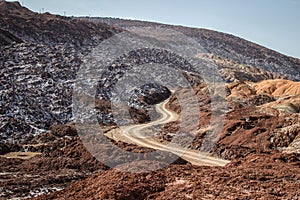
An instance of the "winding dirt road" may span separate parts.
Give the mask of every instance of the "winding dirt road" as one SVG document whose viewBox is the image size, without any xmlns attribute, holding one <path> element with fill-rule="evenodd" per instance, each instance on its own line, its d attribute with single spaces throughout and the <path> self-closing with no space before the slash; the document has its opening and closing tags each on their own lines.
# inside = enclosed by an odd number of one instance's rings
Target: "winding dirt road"
<svg viewBox="0 0 300 200">
<path fill-rule="evenodd" d="M 144 134 L 144 130 L 152 126 L 166 123 L 176 121 L 179 117 L 176 113 L 172 112 L 165 107 L 168 102 L 168 100 L 156 105 L 156 111 L 162 115 L 158 120 L 153 121 L 149 123 L 141 124 L 137 125 L 125 126 L 119 128 L 113 129 L 105 134 L 107 136 L 117 141 L 121 141 L 137 145 L 139 146 L 151 148 L 157 150 L 167 151 L 177 155 L 182 158 L 190 162 L 195 165 L 204 166 L 224 166 L 230 162 L 230 161 L 225 160 L 209 156 L 208 154 L 198 152 L 194 150 L 186 149 L 178 145 L 174 144 L 170 144 L 166 145 L 158 141 L 153 137 Z"/>
</svg>

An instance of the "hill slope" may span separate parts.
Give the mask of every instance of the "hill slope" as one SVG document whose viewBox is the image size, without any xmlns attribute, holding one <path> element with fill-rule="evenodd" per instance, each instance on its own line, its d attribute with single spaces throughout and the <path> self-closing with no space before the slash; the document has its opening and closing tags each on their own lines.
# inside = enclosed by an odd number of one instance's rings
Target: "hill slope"
<svg viewBox="0 0 300 200">
<path fill-rule="evenodd" d="M 234 36 L 209 30 L 181 27 L 144 22 L 101 18 L 92 19 L 80 18 L 69 18 L 55 15 L 34 13 L 18 3 L 0 1 L 0 162 L 0 198 L 28 198 L 61 190 L 63 191 L 39 198 L 41 199 L 93 199 L 97 198 L 114 199 L 155 199 L 195 198 L 202 197 L 206 199 L 286 199 L 299 198 L 300 106 L 299 83 L 291 80 L 299 80 L 299 59 L 291 58 Z M 224 168 L 195 167 L 180 158 L 175 164 L 150 174 L 130 174 L 110 170 L 93 157 L 81 141 L 74 125 L 72 97 L 76 75 L 80 66 L 94 47 L 104 40 L 132 26 L 164 26 L 182 32 L 198 41 L 207 50 L 202 59 L 212 59 L 218 67 L 221 75 L 227 83 L 226 88 L 228 109 L 218 109 L 218 117 L 225 118 L 221 136 L 210 153 L 218 157 L 233 161 Z M 188 147 L 196 151 L 200 149 L 205 136 L 211 133 L 210 119 L 212 115 L 212 98 L 206 85 L 201 78 L 201 74 L 193 73 L 188 62 L 171 52 L 159 49 L 140 49 L 129 55 L 124 55 L 107 66 L 107 70 L 99 79 L 96 96 L 83 95 L 81 101 L 94 102 L 99 124 L 105 125 L 106 131 L 115 129 L 111 106 L 111 91 L 115 85 L 133 66 L 151 63 L 166 64 L 183 74 L 190 82 L 198 99 L 200 122 L 191 124 L 197 129 L 194 141 Z M 127 105 L 135 123 L 144 123 L 150 120 L 152 105 L 170 97 L 168 104 L 170 109 L 179 114 L 182 111 L 175 94 L 181 93 L 187 100 L 190 96 L 185 88 L 180 88 L 173 94 L 164 85 L 149 84 L 132 90 L 132 97 Z M 164 124 L 161 131 L 153 127 L 146 135 L 154 134 L 153 139 L 163 143 L 169 142 L 177 133 L 179 121 Z M 144 153 L 153 150 L 121 141 L 110 141 L 125 151 Z M 129 158 L 114 151 L 108 151 L 120 162 Z M 134 163 L 121 165 L 127 169 L 140 167 Z M 74 181 L 83 179 L 97 173 L 85 181 L 73 183 Z M 140 159 L 148 159 L 142 153 Z M 150 165 L 146 161 L 139 164 Z M 82 77 L 88 81 L 91 77 Z M 82 119 L 88 116 L 81 115 Z"/>
<path fill-rule="evenodd" d="M 49 44 L 60 43 L 64 44 L 68 43 L 76 46 L 91 45 L 96 42 L 108 38 L 115 29 L 105 24 L 100 23 L 96 24 L 78 20 L 50 14 L 50 13 L 41 14 L 33 12 L 26 8 L 21 6 L 19 2 L 12 2 L 0 1 L 0 44 L 5 41 L 10 42 L 6 39 L 4 40 L 4 35 L 9 33 L 14 38 L 19 38 L 14 40 L 20 43 L 21 41 L 49 45 Z"/>
<path fill-rule="evenodd" d="M 280 75 L 285 76 L 289 79 L 293 80 L 300 81 L 300 60 L 295 58 L 289 57 L 246 40 L 235 36 L 210 30 L 197 28 L 191 28 L 180 26 L 174 26 L 163 24 L 148 22 L 133 20 L 128 20 L 108 18 L 92 18 L 93 21 L 105 23 L 115 27 L 119 27 L 123 29 L 128 29 L 136 27 L 163 27 L 181 32 L 193 38 L 201 44 L 207 52 L 207 53 L 215 55 L 224 59 L 230 60 L 236 63 L 252 66 L 266 71 L 278 73 Z"/>
</svg>

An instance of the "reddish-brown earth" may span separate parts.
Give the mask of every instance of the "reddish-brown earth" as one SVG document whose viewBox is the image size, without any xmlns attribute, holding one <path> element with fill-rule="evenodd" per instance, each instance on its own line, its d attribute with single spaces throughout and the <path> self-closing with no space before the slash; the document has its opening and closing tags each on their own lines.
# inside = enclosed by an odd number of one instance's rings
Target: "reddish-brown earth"
<svg viewBox="0 0 300 200">
<path fill-rule="evenodd" d="M 270 102 L 275 104 L 278 98 L 269 93 L 269 98 L 255 92 L 242 95 L 239 100 L 231 99 L 228 106 L 232 111 L 227 113 L 224 123 L 224 127 L 218 142 L 210 153 L 215 155 L 233 161 L 224 167 L 198 167 L 181 161 L 159 170 L 149 173 L 127 173 L 108 168 L 96 161 L 85 149 L 81 142 L 77 139 L 69 139 L 57 140 L 57 137 L 70 136 L 76 135 L 73 125 L 53 126 L 51 132 L 37 138 L 36 143 L 45 141 L 45 137 L 51 141 L 35 150 L 44 154 L 28 160 L 8 159 L 1 158 L 4 164 L 2 168 L 2 172 L 13 172 L 20 171 L 16 178 L 12 179 L 12 175 L 2 175 L 2 187 L 13 191 L 19 195 L 27 190 L 17 185 L 23 185 L 25 180 L 31 185 L 27 188 L 39 188 L 38 185 L 67 188 L 54 193 L 36 198 L 41 200 L 52 199 L 300 199 L 300 161 L 299 146 L 290 147 L 299 137 L 299 113 L 286 114 L 273 111 L 273 115 L 263 112 L 267 108 L 277 110 L 268 106 Z M 199 125 L 196 137 L 190 148 L 199 149 L 204 136 L 209 129 L 210 112 L 209 99 L 204 91 L 205 85 L 197 85 L 198 90 L 197 94 L 204 103 L 200 108 L 202 121 Z M 148 152 L 152 150 L 121 142 L 111 142 L 127 151 L 133 151 L 137 153 Z M 165 125 L 162 134 L 169 132 L 177 133 L 179 121 Z M 135 169 L 139 166 L 148 165 L 146 160 L 138 163 L 124 164 L 121 169 Z M 170 100 L 170 108 L 180 113 L 180 108 L 175 98 Z M 170 138 L 162 136 L 160 141 L 167 142 Z M 74 180 L 85 178 L 90 175 L 87 179 L 73 183 Z M 231 96 L 232 87 L 228 85 L 229 91 L 228 96 Z M 285 148 L 290 148 L 289 153 L 282 153 Z M 27 178 L 28 172 L 32 176 Z"/>
<path fill-rule="evenodd" d="M 181 159 L 165 168 L 149 173 L 127 173 L 111 169 L 95 159 L 82 143 L 73 124 L 61 125 L 49 120 L 49 129 L 35 135 L 20 134 L 21 142 L 8 142 L 10 138 L 0 142 L 0 199 L 36 198 L 41 200 L 58 199 L 189 199 L 300 199 L 300 98 L 299 83 L 284 79 L 299 80 L 299 73 L 300 60 L 288 57 L 233 36 L 207 30 L 176 27 L 173 28 L 199 40 L 208 51 L 202 56 L 215 62 L 222 77 L 229 83 L 226 87 L 227 110 L 218 112 L 220 119 L 225 119 L 220 135 L 210 154 L 232 161 L 224 167 L 214 167 L 194 166 Z M 39 62 L 52 66 L 54 63 L 46 63 L 32 56 L 26 57 L 19 57 L 24 49 L 40 44 L 46 50 L 48 45 L 64 44 L 83 48 L 94 45 L 120 31 L 119 27 L 125 28 L 136 25 L 145 25 L 145 22 L 125 21 L 112 19 L 104 21 L 115 26 L 83 20 L 52 15 L 48 13 L 40 14 L 32 12 L 19 4 L 0 1 L 0 46 L 7 50 L 2 52 L 6 64 L 0 59 L 1 68 L 13 70 L 8 72 L 13 76 L 15 70 L 23 69 L 22 59 Z M 192 127 L 197 129 L 194 140 L 190 145 L 191 149 L 200 150 L 205 137 L 209 134 L 211 129 L 210 122 L 212 114 L 211 96 L 207 87 L 195 73 L 183 72 L 192 84 L 199 101 L 200 122 Z M 165 143 L 169 142 L 179 129 L 180 121 L 164 124 L 163 130 L 155 132 L 158 140 Z M 149 152 L 154 150 L 119 141 L 110 142 L 124 150 L 139 153 Z M 170 98 L 169 109 L 177 113 L 181 113 L 181 107 L 176 97 L 179 93 L 185 97 L 189 97 L 186 89 L 181 89 Z M 132 110 L 130 114 L 136 123 L 143 123 L 150 120 L 146 110 Z M 146 159 L 137 163 L 123 164 L 119 169 L 139 171 L 140 167 L 150 165 Z M 107 114 L 111 109 L 110 101 L 94 99 L 95 107 Z M 4 126 L 12 128 L 12 132 L 28 133 L 27 129 L 13 122 L 17 119 L 11 118 Z M 6 117 L 13 113 L 6 113 L 14 102 L 8 101 L 6 106 L 0 109 L 0 114 Z M 152 98 L 156 103 L 169 97 L 165 94 L 156 100 L 157 94 Z M 49 57 L 48 51 L 41 50 L 38 54 L 45 58 Z M 127 157 L 110 152 L 118 160 L 123 160 Z M 139 100 L 147 103 L 146 99 L 140 95 Z M 26 55 L 37 54 L 27 50 Z M 76 62 L 76 66 L 82 62 L 76 57 Z M 8 96 L 6 92 L 1 90 L 3 97 Z M 91 97 L 82 96 L 83 101 Z M 69 50 L 61 58 L 67 57 Z M 58 61 L 59 66 L 64 62 Z M 35 63 L 31 68 L 35 69 Z M 60 72 L 52 76 L 58 76 Z M 14 90 L 11 94 L 17 94 Z M 63 94 L 60 98 L 66 98 Z M 20 45 L 14 43 L 25 43 Z"/>
<path fill-rule="evenodd" d="M 299 155 L 294 154 L 286 155 L 278 153 L 270 154 L 252 154 L 240 159 L 234 160 L 224 168 L 220 167 L 198 167 L 190 165 L 173 165 L 155 172 L 144 174 L 136 174 L 126 173 L 114 170 L 110 170 L 96 174 L 85 180 L 73 184 L 63 191 L 58 192 L 37 198 L 38 200 L 55 199 L 133 199 L 131 200 L 140 199 L 299 199 L 300 195 L 299 191 L 300 183 Z"/>
<path fill-rule="evenodd" d="M 224 125 L 219 140 L 211 151 L 213 155 L 233 161 L 224 167 L 199 167 L 180 161 L 166 168 L 150 173 L 131 174 L 110 169 L 96 160 L 86 149 L 78 138 L 74 124 L 52 126 L 49 132 L 41 134 L 30 140 L 32 144 L 7 145 L 1 144 L 1 154 L 23 150 L 42 153 L 42 154 L 26 160 L 1 157 L 1 187 L 4 192 L 1 197 L 33 197 L 39 194 L 55 192 L 49 195 L 39 197 L 36 199 L 296 199 L 300 198 L 300 158 L 298 141 L 300 137 L 300 127 L 299 112 L 287 113 L 279 110 L 276 106 L 286 101 L 292 102 L 297 107 L 298 94 L 291 93 L 288 97 L 276 96 L 272 92 L 266 93 L 252 88 L 250 83 L 235 83 L 227 86 L 228 90 L 227 98 L 229 111 L 225 115 Z M 198 132 L 190 148 L 200 149 L 205 135 L 210 129 L 209 125 L 211 116 L 210 98 L 206 89 L 206 85 L 198 83 L 194 88 L 199 99 L 201 121 L 198 126 Z M 164 126 L 159 138 L 163 142 L 169 142 L 172 138 L 168 133 L 177 133 L 179 122 L 172 122 Z M 139 153 L 148 152 L 153 150 L 122 142 L 112 142 L 124 150 Z M 169 108 L 180 114 L 181 109 L 175 95 L 170 99 Z M 147 161 L 139 161 L 141 162 L 122 165 L 123 169 L 137 169 L 138 165 L 147 165 Z M 116 159 L 123 159 L 116 154 Z M 185 94 L 185 90 L 181 90 L 180 93 Z M 288 149 L 288 154 L 282 152 Z M 286 82 L 281 79 L 277 82 Z M 86 178 L 85 180 L 74 182 Z"/>
<path fill-rule="evenodd" d="M 1 198 L 6 199 L 16 197 L 31 197 L 39 194 L 51 192 L 65 187 L 74 181 L 87 177 L 91 174 L 96 171 L 108 169 L 108 168 L 97 161 L 85 148 L 78 138 L 70 139 L 65 138 L 63 139 L 57 139 L 54 141 L 47 141 L 47 143 L 36 145 L 31 145 L 25 149 L 27 149 L 33 152 L 41 152 L 42 154 L 29 159 L 6 158 L 6 156 L 0 157 L 1 162 L 0 171 Z M 55 136 L 47 134 L 48 139 Z M 16 151 L 15 148 L 11 147 L 11 151 Z"/>
</svg>

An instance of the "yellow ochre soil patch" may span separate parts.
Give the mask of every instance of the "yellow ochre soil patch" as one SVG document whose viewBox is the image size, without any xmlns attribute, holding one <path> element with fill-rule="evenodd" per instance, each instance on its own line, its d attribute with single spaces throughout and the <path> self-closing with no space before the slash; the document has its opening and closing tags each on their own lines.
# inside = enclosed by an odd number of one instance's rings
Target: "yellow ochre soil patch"
<svg viewBox="0 0 300 200">
<path fill-rule="evenodd" d="M 275 79 L 273 80 L 264 80 L 256 83 L 250 82 L 235 82 L 228 85 L 227 86 L 227 87 L 230 91 L 230 96 L 229 94 L 228 98 L 234 97 L 243 98 L 250 97 L 250 96 L 263 94 L 272 96 L 276 98 L 290 96 L 300 95 L 300 82 L 296 82 L 288 80 L 282 79 Z"/>
<path fill-rule="evenodd" d="M 253 86 L 258 94 L 265 94 L 263 93 L 269 94 L 276 97 L 285 96 L 291 96 L 300 94 L 300 82 L 295 82 L 288 80 L 280 79 L 277 79 L 273 80 L 266 80 L 253 84 Z"/>
<path fill-rule="evenodd" d="M 1 157 L 8 158 L 16 158 L 26 160 L 30 159 L 36 156 L 41 155 L 41 153 L 29 152 L 10 152 L 10 153 L 3 155 L 1 155 Z"/>
</svg>

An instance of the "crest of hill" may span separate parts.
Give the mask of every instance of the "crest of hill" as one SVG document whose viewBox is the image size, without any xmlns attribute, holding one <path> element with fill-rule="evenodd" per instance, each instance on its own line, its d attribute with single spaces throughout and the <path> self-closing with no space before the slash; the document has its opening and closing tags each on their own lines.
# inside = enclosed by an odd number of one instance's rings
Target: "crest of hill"
<svg viewBox="0 0 300 200">
<path fill-rule="evenodd" d="M 300 81 L 300 59 L 287 56 L 275 51 L 233 35 L 215 31 L 201 28 L 192 28 L 181 26 L 176 26 L 152 22 L 148 22 L 136 20 L 131 20 L 111 18 L 89 18 L 90 21 L 106 23 L 112 26 L 124 29 L 128 29 L 142 27 L 159 27 L 174 30 L 182 33 L 192 38 L 200 44 L 201 44 L 208 54 L 212 54 L 221 58 L 222 59 L 230 60 L 236 63 L 245 65 L 254 66 L 257 68 L 284 76 L 291 80 Z"/>
<path fill-rule="evenodd" d="M 192 38 L 201 45 L 205 49 L 205 53 L 217 56 L 219 59 L 231 61 L 237 64 L 228 70 L 235 71 L 238 76 L 240 69 L 236 67 L 240 64 L 275 74 L 274 78 L 284 77 L 284 78 L 295 81 L 300 81 L 300 59 L 289 57 L 272 50 L 266 48 L 235 36 L 211 30 L 196 28 L 191 28 L 180 26 L 175 26 L 150 22 L 146 22 L 134 20 L 127 20 L 108 18 L 72 18 L 55 15 L 48 13 L 41 14 L 33 12 L 26 8 L 21 6 L 18 2 L 12 2 L 0 1 L 0 44 L 1 46 L 13 43 L 29 42 L 49 45 L 50 44 L 69 44 L 77 46 L 93 46 L 99 44 L 99 42 L 125 29 L 129 29 L 135 27 L 160 27 L 174 30 L 182 33 Z M 264 79 L 264 77 L 254 77 L 251 81 Z M 247 73 L 243 75 L 247 80 L 249 70 L 245 70 Z M 225 73 L 230 75 L 230 72 Z M 266 78 L 273 78 L 269 76 Z"/>
<path fill-rule="evenodd" d="M 15 42 L 19 43 L 24 42 L 38 43 L 47 45 L 60 43 L 65 44 L 71 44 L 77 46 L 90 45 L 99 40 L 102 40 L 111 36 L 111 35 L 118 30 L 102 23 L 91 23 L 84 21 L 47 13 L 42 14 L 34 12 L 20 5 L 20 2 L 12 2 L 0 1 L 0 45 L 6 45 Z"/>
</svg>

